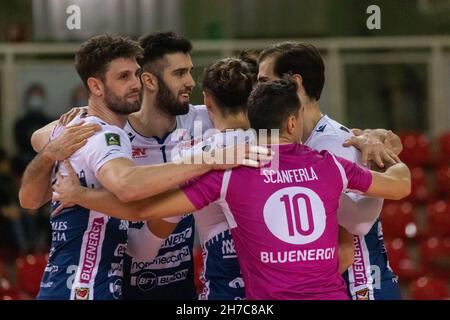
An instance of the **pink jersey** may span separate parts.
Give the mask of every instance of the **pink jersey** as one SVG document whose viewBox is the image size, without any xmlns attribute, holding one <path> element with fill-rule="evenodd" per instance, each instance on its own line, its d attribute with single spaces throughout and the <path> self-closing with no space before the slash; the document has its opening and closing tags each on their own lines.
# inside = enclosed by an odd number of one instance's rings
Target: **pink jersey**
<svg viewBox="0 0 450 320">
<path fill-rule="evenodd" d="M 348 299 L 345 284 L 338 270 L 338 228 L 336 212 L 338 208 L 341 191 L 348 189 L 366 192 L 372 181 L 371 172 L 355 164 L 324 151 L 320 153 L 300 144 L 278 145 L 279 166 L 277 170 L 242 167 L 227 171 L 213 171 L 190 183 L 182 189 L 195 208 L 200 209 L 212 202 L 216 202 L 221 205 L 231 229 L 243 277 L 246 284 L 246 298 L 251 299 Z"/>
</svg>

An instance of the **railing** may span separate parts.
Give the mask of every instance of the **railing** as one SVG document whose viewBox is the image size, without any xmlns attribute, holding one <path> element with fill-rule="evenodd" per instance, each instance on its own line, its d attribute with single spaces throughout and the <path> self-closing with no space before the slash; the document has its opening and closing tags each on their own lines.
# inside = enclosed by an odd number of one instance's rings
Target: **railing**
<svg viewBox="0 0 450 320">
<path fill-rule="evenodd" d="M 446 70 L 450 70 L 449 66 L 450 58 L 450 36 L 420 36 L 416 37 L 331 38 L 309 39 L 271 39 L 255 40 L 193 41 L 195 53 L 218 53 L 223 57 L 232 55 L 241 50 L 246 49 L 260 50 L 268 45 L 285 40 L 289 40 L 313 43 L 323 52 L 327 67 L 327 87 L 329 100 L 328 113 L 338 120 L 345 122 L 346 107 L 344 66 L 351 64 L 403 63 L 425 63 L 428 67 L 428 82 L 429 126 L 431 135 L 435 135 L 450 128 L 450 76 Z M 18 85 L 17 81 L 18 67 L 24 59 L 28 63 L 35 61 L 37 57 L 55 58 L 59 60 L 61 55 L 67 55 L 68 60 L 78 48 L 80 43 L 41 43 L 9 44 L 0 44 L 1 96 L 1 116 L 2 139 L 1 144 L 9 150 L 14 150 L 12 134 L 12 127 L 19 114 L 20 108 L 18 101 Z"/>
</svg>

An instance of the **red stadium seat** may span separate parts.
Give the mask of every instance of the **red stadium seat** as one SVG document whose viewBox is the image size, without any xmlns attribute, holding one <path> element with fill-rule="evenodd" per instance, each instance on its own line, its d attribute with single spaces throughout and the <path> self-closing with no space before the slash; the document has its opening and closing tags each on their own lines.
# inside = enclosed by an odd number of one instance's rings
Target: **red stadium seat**
<svg viewBox="0 0 450 320">
<path fill-rule="evenodd" d="M 409 202 L 400 202 L 396 201 L 394 202 L 390 202 L 385 204 L 382 211 L 381 215 L 381 219 L 383 228 L 383 232 L 384 236 L 388 239 L 397 238 L 415 238 L 417 235 L 417 228 L 415 212 L 414 206 Z"/>
<path fill-rule="evenodd" d="M 437 193 L 441 195 L 441 196 L 448 197 L 450 196 L 450 164 L 446 164 L 448 165 L 441 165 L 436 171 L 436 189 Z"/>
<path fill-rule="evenodd" d="M 425 202 L 429 198 L 430 194 L 429 189 L 424 170 L 420 167 L 414 167 L 410 168 L 411 174 L 411 191 L 410 195 L 406 199 L 407 201 L 416 202 Z"/>
<path fill-rule="evenodd" d="M 401 140 L 403 145 L 403 149 L 400 155 L 400 157 L 403 161 L 409 165 L 416 166 L 421 166 L 430 164 L 432 159 L 432 155 L 430 143 L 429 139 L 423 134 L 418 132 L 404 132 L 398 134 Z"/>
<path fill-rule="evenodd" d="M 439 138 L 440 163 L 446 163 L 448 164 L 450 161 L 450 132 L 444 132 Z"/>
<path fill-rule="evenodd" d="M 23 297 L 17 289 L 11 286 L 10 282 L 6 279 L 4 278 L 0 278 L 0 300 L 21 300 L 24 298 Z"/>
<path fill-rule="evenodd" d="M 387 253 L 389 260 L 389 264 L 395 273 L 399 276 L 400 280 L 410 280 L 418 277 L 424 274 L 423 268 L 418 266 L 411 258 L 407 247 L 402 239 L 398 238 L 390 241 L 385 241 Z"/>
<path fill-rule="evenodd" d="M 1 260 L 0 261 L 0 278 L 7 278 L 7 272 L 5 263 Z"/>
<path fill-rule="evenodd" d="M 24 257 L 19 257 L 16 261 L 16 266 L 17 270 L 16 281 L 18 288 L 28 294 L 32 297 L 36 297 L 39 291 L 40 287 L 41 278 L 48 260 L 47 256 L 42 254 L 35 255 L 28 255 Z"/>
<path fill-rule="evenodd" d="M 439 201 L 434 201 L 427 205 L 427 210 L 428 235 L 441 236 L 450 236 L 450 201 L 438 200 Z"/>
<path fill-rule="evenodd" d="M 450 238 L 441 239 L 437 237 L 430 237 L 430 238 L 423 240 L 420 245 L 420 250 L 422 262 L 428 273 L 437 277 L 446 278 L 450 278 Z"/>
<path fill-rule="evenodd" d="M 410 284 L 410 291 L 411 299 L 416 300 L 438 300 L 447 299 L 450 297 L 448 288 L 445 282 L 441 280 L 429 277 L 421 277 L 415 281 Z"/>
</svg>

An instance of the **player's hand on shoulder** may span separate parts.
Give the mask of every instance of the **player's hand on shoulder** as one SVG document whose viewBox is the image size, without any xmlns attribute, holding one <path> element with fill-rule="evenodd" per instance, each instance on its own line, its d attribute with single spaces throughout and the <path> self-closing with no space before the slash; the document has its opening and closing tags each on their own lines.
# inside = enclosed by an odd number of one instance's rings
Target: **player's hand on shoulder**
<svg viewBox="0 0 450 320">
<path fill-rule="evenodd" d="M 400 162 L 400 160 L 396 154 L 390 149 L 388 145 L 385 145 L 379 135 L 372 133 L 372 131 L 365 132 L 359 131 L 353 133 L 360 133 L 360 135 L 354 136 L 344 142 L 343 146 L 348 147 L 353 146 L 360 150 L 362 154 L 362 161 L 363 165 L 367 166 L 370 160 L 380 168 L 391 165 Z"/>
<path fill-rule="evenodd" d="M 58 121 L 58 125 L 67 126 L 75 117 L 79 115 L 87 112 L 87 107 L 74 107 L 60 117 Z"/>
<path fill-rule="evenodd" d="M 97 124 L 80 122 L 76 124 L 66 127 L 63 131 L 58 137 L 51 141 L 44 147 L 43 152 L 46 157 L 53 161 L 58 161 L 66 159 L 72 155 L 76 151 L 86 144 L 88 139 L 97 131 L 102 128 Z"/>
<path fill-rule="evenodd" d="M 258 168 L 263 166 L 269 162 L 273 160 L 274 152 L 270 149 L 264 146 L 247 144 L 242 143 L 222 149 L 220 155 L 216 154 L 215 161 L 212 165 L 212 170 L 225 170 L 233 168 L 241 165 L 246 166 Z"/>
</svg>

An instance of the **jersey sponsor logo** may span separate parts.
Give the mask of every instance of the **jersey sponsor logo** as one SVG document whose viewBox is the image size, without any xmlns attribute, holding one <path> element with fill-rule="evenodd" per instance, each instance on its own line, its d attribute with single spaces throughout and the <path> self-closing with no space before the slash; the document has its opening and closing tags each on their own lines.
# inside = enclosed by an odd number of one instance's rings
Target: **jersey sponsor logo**
<svg viewBox="0 0 450 320">
<path fill-rule="evenodd" d="M 123 257 L 126 251 L 126 245 L 124 244 L 118 244 L 114 252 L 114 256 L 117 257 Z"/>
<path fill-rule="evenodd" d="M 185 280 L 187 277 L 188 273 L 188 269 L 184 269 L 180 270 L 171 275 L 167 275 L 161 276 L 158 277 L 158 286 L 168 285 L 169 284 L 179 281 Z"/>
<path fill-rule="evenodd" d="M 109 284 L 109 289 L 112 294 L 114 299 L 120 299 L 122 295 L 122 279 L 116 279 L 114 282 Z"/>
<path fill-rule="evenodd" d="M 58 272 L 59 268 L 58 266 L 50 263 L 45 267 L 44 272 L 54 273 Z"/>
<path fill-rule="evenodd" d="M 120 220 L 119 230 L 126 231 L 128 231 L 129 225 L 129 221 L 125 220 Z"/>
<path fill-rule="evenodd" d="M 244 288 L 245 286 L 244 282 L 242 277 L 238 277 L 229 282 L 229 287 L 237 289 L 240 288 Z"/>
<path fill-rule="evenodd" d="M 326 129 L 327 124 L 320 126 L 314 131 L 319 132 L 324 132 L 325 127 Z"/>
<path fill-rule="evenodd" d="M 120 140 L 120 136 L 118 134 L 112 133 L 105 133 L 105 137 L 107 145 L 110 146 L 121 146 Z"/>
<path fill-rule="evenodd" d="M 181 232 L 172 234 L 168 237 L 160 249 L 173 247 L 179 244 L 183 243 L 192 236 L 192 227 L 189 227 Z"/>
<path fill-rule="evenodd" d="M 228 239 L 224 239 L 222 242 L 222 252 L 223 258 L 232 258 L 236 257 L 236 253 L 233 239 L 227 240 Z"/>
<path fill-rule="evenodd" d="M 89 300 L 89 295 L 90 289 L 88 288 L 75 288 L 75 295 L 74 299 L 77 300 Z"/>
<path fill-rule="evenodd" d="M 147 271 L 142 273 L 138 276 L 132 276 L 131 279 L 131 284 L 132 286 L 136 286 L 142 291 L 149 291 L 154 288 L 157 284 L 157 277 L 153 272 Z"/>
<path fill-rule="evenodd" d="M 133 261 L 132 265 L 131 272 L 134 273 L 141 270 L 148 269 L 152 270 L 155 269 L 166 269 L 171 268 L 178 267 L 181 263 L 186 262 L 191 260 L 191 254 L 188 246 L 185 246 L 179 250 L 172 251 L 160 256 L 156 257 L 152 262 L 138 261 Z"/>
<path fill-rule="evenodd" d="M 369 289 L 367 288 L 365 288 L 356 292 L 356 300 L 369 300 Z"/>
<path fill-rule="evenodd" d="M 53 221 L 55 222 L 51 222 L 52 232 L 52 241 L 57 242 L 61 241 L 65 241 L 67 240 L 65 232 L 67 229 L 67 221 Z"/>
<path fill-rule="evenodd" d="M 108 272 L 108 277 L 118 276 L 121 277 L 123 276 L 123 261 L 122 259 L 120 263 L 111 263 L 111 268 Z"/>
<path fill-rule="evenodd" d="M 51 282 L 46 282 L 48 283 L 41 282 L 40 287 L 43 288 L 49 288 L 53 287 L 53 284 L 55 283 Z"/>
<path fill-rule="evenodd" d="M 278 190 L 269 197 L 264 206 L 264 220 L 266 225 L 272 234 L 279 239 L 284 242 L 292 244 L 308 244 L 320 238 L 325 230 L 326 222 L 326 217 L 324 205 L 321 199 L 313 190 L 303 187 L 289 187 Z"/>
<path fill-rule="evenodd" d="M 321 249 L 299 250 L 286 251 L 272 252 L 268 252 L 262 251 L 260 254 L 261 261 L 264 263 L 287 263 L 292 262 L 313 261 L 317 261 L 330 260 L 334 259 L 336 250 L 335 246 L 329 248 Z"/>
<path fill-rule="evenodd" d="M 96 264 L 99 246 L 100 246 L 100 240 L 101 232 L 105 222 L 103 218 L 95 218 L 93 221 L 92 228 L 88 233 L 86 250 L 84 256 L 80 278 L 80 283 L 90 283 L 91 279 Z"/>
<path fill-rule="evenodd" d="M 133 159 L 138 158 L 145 158 L 149 155 L 147 155 L 147 150 L 148 149 L 144 148 L 133 147 L 132 150 L 132 157 Z"/>
<path fill-rule="evenodd" d="M 355 236 L 353 237 L 354 247 L 354 262 L 352 266 L 355 283 L 355 287 L 356 286 L 366 285 L 368 282 L 366 270 L 366 266 L 364 260 L 361 244 L 359 237 L 360 236 Z"/>
</svg>

